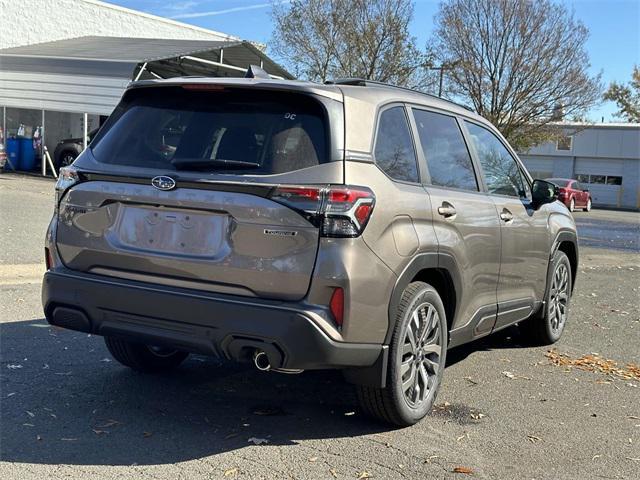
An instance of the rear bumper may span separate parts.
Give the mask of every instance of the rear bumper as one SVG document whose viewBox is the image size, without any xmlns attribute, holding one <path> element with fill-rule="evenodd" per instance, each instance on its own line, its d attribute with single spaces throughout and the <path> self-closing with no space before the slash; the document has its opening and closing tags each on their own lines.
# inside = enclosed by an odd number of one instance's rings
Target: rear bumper
<svg viewBox="0 0 640 480">
<path fill-rule="evenodd" d="M 321 313 L 305 303 L 280 302 L 245 298 L 156 285 L 77 272 L 62 267 L 46 272 L 43 283 L 42 298 L 45 315 L 50 324 L 99 335 L 119 337 L 154 345 L 165 345 L 192 352 L 219 356 L 239 361 L 247 360 L 256 349 L 261 349 L 268 353 L 273 367 L 292 369 L 309 369 L 367 367 L 376 363 L 383 350 L 383 345 L 341 342 L 331 338 L 321 327 Z"/>
</svg>

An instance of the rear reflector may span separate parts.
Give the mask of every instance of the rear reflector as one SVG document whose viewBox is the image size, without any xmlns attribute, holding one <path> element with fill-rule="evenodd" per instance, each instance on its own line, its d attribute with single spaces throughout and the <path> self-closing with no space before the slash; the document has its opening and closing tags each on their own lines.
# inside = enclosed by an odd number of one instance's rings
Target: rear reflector
<svg viewBox="0 0 640 480">
<path fill-rule="evenodd" d="M 362 233 L 371 215 L 375 202 L 375 197 L 372 191 L 365 187 L 360 187 L 336 185 L 329 185 L 325 187 L 293 186 L 285 186 L 276 188 L 270 196 L 271 199 L 288 206 L 304 214 L 306 218 L 321 229 L 321 235 L 328 237 L 357 237 Z"/>
<path fill-rule="evenodd" d="M 338 326 L 342 326 L 344 317 L 344 292 L 342 288 L 338 287 L 335 288 L 330 301 L 330 310 L 335 321 Z"/>
</svg>

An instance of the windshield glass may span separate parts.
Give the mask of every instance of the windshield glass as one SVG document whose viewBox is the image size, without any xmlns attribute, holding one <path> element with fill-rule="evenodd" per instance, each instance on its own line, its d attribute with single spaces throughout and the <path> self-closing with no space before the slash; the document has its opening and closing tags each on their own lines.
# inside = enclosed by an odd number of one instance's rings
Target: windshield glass
<svg viewBox="0 0 640 480">
<path fill-rule="evenodd" d="M 103 163 L 170 170 L 192 170 L 229 173 L 266 174 L 286 173 L 326 162 L 328 153 L 324 111 L 321 105 L 308 96 L 292 93 L 224 89 L 214 90 L 191 90 L 180 87 L 161 87 L 136 89 L 129 92 L 91 146 L 93 154 L 98 161 Z"/>
</svg>

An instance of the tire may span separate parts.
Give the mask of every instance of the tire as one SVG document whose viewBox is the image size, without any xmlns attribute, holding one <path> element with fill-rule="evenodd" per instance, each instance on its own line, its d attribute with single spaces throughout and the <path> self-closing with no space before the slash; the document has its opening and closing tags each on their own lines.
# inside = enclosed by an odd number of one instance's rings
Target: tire
<svg viewBox="0 0 640 480">
<path fill-rule="evenodd" d="M 66 150 L 61 152 L 57 159 L 56 166 L 58 170 L 62 167 L 69 166 L 77 158 L 78 154 L 77 152 L 70 150 Z"/>
<path fill-rule="evenodd" d="M 120 363 L 136 371 L 147 373 L 156 373 L 173 369 L 181 364 L 187 357 L 189 353 L 172 349 L 167 349 L 160 347 L 154 347 L 139 343 L 132 342 L 112 337 L 105 337 L 104 339 L 107 347 L 112 356 Z"/>
<path fill-rule="evenodd" d="M 563 333 L 568 318 L 573 281 L 569 259 L 565 253 L 558 250 L 554 255 L 549 280 L 549 284 L 545 298 L 545 302 L 539 311 L 520 325 L 520 329 L 526 341 L 533 345 L 549 345 L 558 341 Z"/>
<path fill-rule="evenodd" d="M 365 413 L 386 423 L 403 427 L 415 424 L 428 414 L 434 404 L 444 371 L 448 334 L 444 306 L 436 290 L 428 284 L 421 282 L 413 282 L 404 291 L 398 308 L 394 330 L 390 344 L 386 388 L 357 386 L 357 395 L 360 406 Z M 425 345 L 421 349 L 412 344 Z"/>
<path fill-rule="evenodd" d="M 589 198 L 586 205 L 584 209 L 585 212 L 590 212 L 592 207 L 592 202 L 591 198 Z"/>
<path fill-rule="evenodd" d="M 573 198 L 571 198 L 569 206 L 569 210 L 570 212 L 574 212 L 575 210 L 575 199 Z"/>
</svg>

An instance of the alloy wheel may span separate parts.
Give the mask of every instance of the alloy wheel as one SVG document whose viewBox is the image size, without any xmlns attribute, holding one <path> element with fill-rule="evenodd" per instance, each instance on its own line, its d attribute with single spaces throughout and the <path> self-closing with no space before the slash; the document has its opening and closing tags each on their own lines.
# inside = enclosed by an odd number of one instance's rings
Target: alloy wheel
<svg viewBox="0 0 640 480">
<path fill-rule="evenodd" d="M 566 321 L 568 310 L 569 290 L 569 272 L 566 264 L 560 263 L 557 267 L 554 273 L 549 300 L 549 320 L 551 329 L 555 333 L 560 332 L 563 328 Z"/>
<path fill-rule="evenodd" d="M 435 307 L 429 303 L 422 303 L 414 309 L 406 329 L 401 355 L 401 387 L 405 400 L 409 406 L 416 408 L 423 404 L 435 390 L 442 352 L 442 335 L 440 329 L 440 317 Z"/>
</svg>

